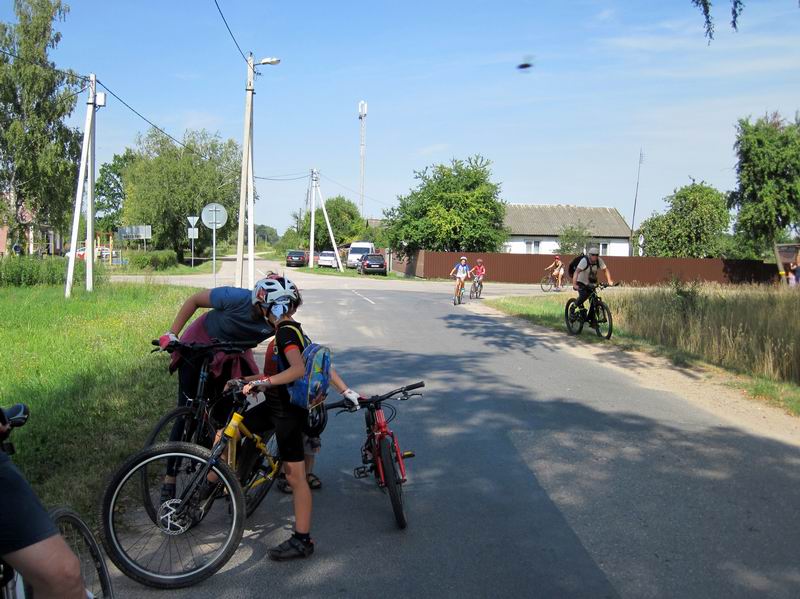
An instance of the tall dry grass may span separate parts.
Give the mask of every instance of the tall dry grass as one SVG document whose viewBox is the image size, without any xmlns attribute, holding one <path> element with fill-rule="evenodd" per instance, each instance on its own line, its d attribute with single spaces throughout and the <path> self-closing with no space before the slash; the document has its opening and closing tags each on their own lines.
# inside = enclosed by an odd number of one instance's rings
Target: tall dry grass
<svg viewBox="0 0 800 599">
<path fill-rule="evenodd" d="M 666 287 L 624 290 L 606 296 L 617 326 L 628 334 L 699 356 L 711 363 L 768 378 L 800 383 L 800 291 L 789 288 L 754 286 L 726 286 L 677 283 Z"/>
</svg>

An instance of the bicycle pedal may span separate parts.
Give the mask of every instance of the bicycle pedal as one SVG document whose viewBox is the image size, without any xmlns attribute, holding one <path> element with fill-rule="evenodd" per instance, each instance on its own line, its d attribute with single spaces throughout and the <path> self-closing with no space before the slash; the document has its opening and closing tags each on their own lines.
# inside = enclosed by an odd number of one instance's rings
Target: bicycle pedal
<svg viewBox="0 0 800 599">
<path fill-rule="evenodd" d="M 361 466 L 354 469 L 353 474 L 355 478 L 365 478 L 369 476 L 369 472 L 366 466 Z"/>
<path fill-rule="evenodd" d="M 403 459 L 407 459 L 414 458 L 415 456 L 415 452 L 413 451 L 403 451 L 401 455 Z"/>
</svg>

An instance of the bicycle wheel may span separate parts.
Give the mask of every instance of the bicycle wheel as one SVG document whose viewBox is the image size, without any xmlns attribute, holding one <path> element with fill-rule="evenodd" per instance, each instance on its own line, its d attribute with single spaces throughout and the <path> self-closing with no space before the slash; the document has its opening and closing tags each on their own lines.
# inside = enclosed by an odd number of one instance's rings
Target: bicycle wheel
<svg viewBox="0 0 800 599">
<path fill-rule="evenodd" d="M 263 455 L 257 448 L 252 440 L 245 438 L 239 451 L 238 477 L 243 490 L 245 505 L 245 514 L 248 519 L 258 507 L 272 487 L 281 469 L 281 462 L 277 455 L 277 442 L 273 433 L 266 442 L 268 456 Z"/>
<path fill-rule="evenodd" d="M 243 532 L 245 513 L 243 493 L 235 475 L 225 463 L 215 459 L 209 470 L 218 476 L 218 485 L 211 490 L 205 483 L 212 457 L 211 450 L 192 444 L 175 442 L 159 444 L 145 448 L 130 458 L 111 478 L 104 493 L 100 515 L 105 548 L 115 565 L 127 576 L 145 585 L 165 589 L 179 588 L 195 584 L 211 576 L 227 562 L 239 546 Z M 159 504 L 156 521 L 152 520 L 142 503 L 142 467 L 149 472 L 145 483 L 154 502 L 158 501 L 161 483 L 169 463 L 177 462 L 180 466 L 176 474 L 176 498 Z"/>
<path fill-rule="evenodd" d="M 552 278 L 550 276 L 546 276 L 541 279 L 540 285 L 543 292 L 548 292 L 552 290 L 553 284 Z"/>
<path fill-rule="evenodd" d="M 606 339 L 610 339 L 613 331 L 613 323 L 611 311 L 604 302 L 601 301 L 596 304 L 595 311 L 596 325 L 595 330 L 597 335 Z"/>
<path fill-rule="evenodd" d="M 565 309 L 565 322 L 569 334 L 574 335 L 581 333 L 584 322 L 579 313 L 577 306 L 577 300 L 574 298 L 570 298 L 566 304 Z"/>
<path fill-rule="evenodd" d="M 471 299 L 475 299 L 476 297 L 476 285 L 473 283 L 470 290 L 469 297 Z"/>
<path fill-rule="evenodd" d="M 479 299 L 480 298 L 482 294 L 483 285 L 481 282 L 478 286 L 476 297 L 477 298 Z"/>
<path fill-rule="evenodd" d="M 389 437 L 382 437 L 380 444 L 380 456 L 383 473 L 384 483 L 389 495 L 396 522 L 399 528 L 405 529 L 407 525 L 407 521 L 404 511 L 402 495 L 402 482 L 396 461 L 396 456 L 394 444 Z"/>
<path fill-rule="evenodd" d="M 78 558 L 80 562 L 81 573 L 87 593 L 96 598 L 110 599 L 114 597 L 113 587 L 105 560 L 102 552 L 90 529 L 77 513 L 71 509 L 66 507 L 53 508 L 49 513 L 51 518 L 70 548 Z M 27 598 L 32 596 L 26 592 Z"/>
</svg>

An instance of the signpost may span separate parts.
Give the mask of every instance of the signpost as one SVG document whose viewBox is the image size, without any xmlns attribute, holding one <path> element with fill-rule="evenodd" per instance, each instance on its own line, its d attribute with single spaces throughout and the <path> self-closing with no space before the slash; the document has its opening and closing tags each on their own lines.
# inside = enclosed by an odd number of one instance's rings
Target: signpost
<svg viewBox="0 0 800 599">
<path fill-rule="evenodd" d="M 214 275 L 214 287 L 216 287 L 216 230 L 224 226 L 227 221 L 227 213 L 224 207 L 217 203 L 210 203 L 203 208 L 201 214 L 201 219 L 204 225 L 212 230 L 212 268 Z"/>
<path fill-rule="evenodd" d="M 191 241 L 191 267 L 194 268 L 194 240 L 198 238 L 198 230 L 196 226 L 199 217 L 195 216 L 188 216 L 187 219 L 189 223 L 190 227 L 188 230 L 188 237 Z"/>
</svg>

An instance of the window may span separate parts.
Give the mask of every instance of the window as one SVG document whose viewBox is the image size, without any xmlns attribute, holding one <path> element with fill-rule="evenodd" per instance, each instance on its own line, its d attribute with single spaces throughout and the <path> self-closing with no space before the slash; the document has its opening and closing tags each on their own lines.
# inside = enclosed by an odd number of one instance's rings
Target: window
<svg viewBox="0 0 800 599">
<path fill-rule="evenodd" d="M 538 254 L 540 253 L 540 241 L 534 241 L 534 249 L 533 253 Z"/>
<path fill-rule="evenodd" d="M 609 244 L 607 243 L 601 243 L 600 246 L 600 255 L 604 256 L 608 255 L 608 248 Z"/>
<path fill-rule="evenodd" d="M 530 254 L 533 253 L 532 250 L 533 242 L 531 241 L 527 241 L 525 242 L 526 248 L 526 254 Z"/>
</svg>

